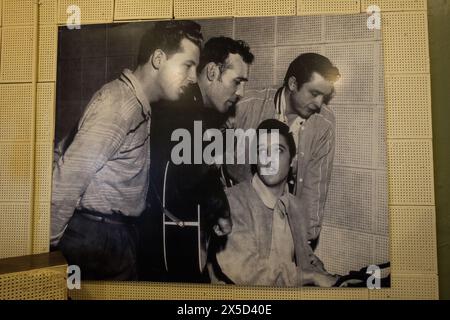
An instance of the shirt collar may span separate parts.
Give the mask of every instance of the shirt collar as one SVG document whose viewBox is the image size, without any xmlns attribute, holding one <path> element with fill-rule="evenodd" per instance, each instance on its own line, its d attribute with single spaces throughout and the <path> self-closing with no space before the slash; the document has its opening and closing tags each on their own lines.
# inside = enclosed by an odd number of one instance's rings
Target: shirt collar
<svg viewBox="0 0 450 320">
<path fill-rule="evenodd" d="M 137 98 L 142 106 L 145 113 L 149 115 L 150 115 L 151 111 L 150 103 L 149 102 L 145 94 L 139 81 L 134 75 L 131 70 L 127 69 L 125 69 L 122 73 L 120 77 L 121 80 L 125 81 L 135 92 Z"/>
<path fill-rule="evenodd" d="M 277 120 L 278 120 L 288 125 L 288 121 L 286 113 L 286 107 L 287 109 L 285 93 L 286 87 L 283 87 L 277 100 L 275 101 L 277 114 Z M 297 115 L 295 122 L 302 123 L 306 120 L 302 118 L 303 117 Z"/>
</svg>

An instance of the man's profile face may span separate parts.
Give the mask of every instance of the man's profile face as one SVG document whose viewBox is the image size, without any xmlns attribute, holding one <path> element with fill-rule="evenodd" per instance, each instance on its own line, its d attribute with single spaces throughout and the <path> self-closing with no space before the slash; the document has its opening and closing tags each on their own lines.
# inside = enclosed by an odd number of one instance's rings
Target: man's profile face
<svg viewBox="0 0 450 320">
<path fill-rule="evenodd" d="M 189 85 L 197 82 L 196 69 L 199 62 L 199 57 L 200 51 L 199 47 L 186 38 L 181 41 L 179 50 L 174 54 L 166 56 L 168 58 L 161 65 L 158 77 L 158 83 L 163 94 L 162 99 L 173 101 L 179 99 Z"/>
<path fill-rule="evenodd" d="M 216 110 L 221 113 L 225 113 L 243 97 L 244 93 L 244 84 L 248 81 L 249 65 L 245 63 L 239 54 L 229 54 L 227 61 L 228 66 L 222 73 L 218 72 L 216 76 L 212 81 L 211 86 L 208 91 L 208 98 Z"/>
<path fill-rule="evenodd" d="M 285 137 L 277 132 L 273 131 L 268 134 L 264 133 L 259 135 L 258 144 L 258 152 L 257 173 L 265 185 L 270 186 L 275 186 L 286 181 L 290 170 L 291 157 L 287 141 Z"/>
<path fill-rule="evenodd" d="M 329 96 L 333 93 L 333 82 L 327 80 L 317 72 L 313 72 L 309 81 L 303 84 L 300 89 L 297 89 L 297 83 L 289 84 L 290 96 L 290 104 L 292 109 L 301 117 L 306 120 L 312 115 L 319 112 Z"/>
</svg>

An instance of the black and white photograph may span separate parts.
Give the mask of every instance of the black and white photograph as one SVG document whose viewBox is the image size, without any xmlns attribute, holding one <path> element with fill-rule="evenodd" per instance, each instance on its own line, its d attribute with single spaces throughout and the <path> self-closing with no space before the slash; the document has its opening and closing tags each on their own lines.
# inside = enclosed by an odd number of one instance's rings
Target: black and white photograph
<svg viewBox="0 0 450 320">
<path fill-rule="evenodd" d="M 277 287 L 390 287 L 389 223 L 382 35 L 380 30 L 370 25 L 367 14 L 348 15 L 259 17 L 156 21 L 87 25 L 74 30 L 61 25 L 58 30 L 57 93 L 52 185 L 50 249 L 61 251 L 69 265 L 79 266 L 82 280 L 168 282 Z"/>
</svg>

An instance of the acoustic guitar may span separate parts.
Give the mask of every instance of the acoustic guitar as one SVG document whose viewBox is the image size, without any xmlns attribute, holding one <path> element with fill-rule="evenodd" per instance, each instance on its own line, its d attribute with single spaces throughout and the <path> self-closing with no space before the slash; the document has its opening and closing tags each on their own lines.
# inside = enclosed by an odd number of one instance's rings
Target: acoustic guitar
<svg viewBox="0 0 450 320">
<path fill-rule="evenodd" d="M 165 165 L 162 201 L 163 217 L 162 221 L 163 233 L 163 241 L 164 261 L 166 270 L 169 274 L 184 275 L 186 279 L 202 274 L 206 266 L 207 252 L 209 240 L 206 223 L 203 214 L 201 206 L 197 198 L 188 193 L 181 191 L 178 185 L 183 178 L 179 176 L 174 176 L 180 174 L 176 169 L 174 164 L 169 161 Z"/>
</svg>

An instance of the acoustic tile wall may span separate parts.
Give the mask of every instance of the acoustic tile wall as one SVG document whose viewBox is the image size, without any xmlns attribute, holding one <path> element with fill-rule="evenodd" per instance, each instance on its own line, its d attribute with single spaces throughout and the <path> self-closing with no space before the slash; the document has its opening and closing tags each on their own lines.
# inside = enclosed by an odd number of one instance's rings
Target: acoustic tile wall
<svg viewBox="0 0 450 320">
<path fill-rule="evenodd" d="M 71 291 L 71 297 L 88 299 L 125 298 L 145 299 L 154 298 L 200 298 L 327 299 L 331 298 L 348 299 L 436 299 L 438 290 L 436 261 L 435 222 L 430 113 L 431 111 L 426 0 L 324 0 L 270 1 L 270 7 L 267 1 L 216 1 L 182 0 L 164 1 L 168 8 L 155 10 L 153 1 L 86 0 L 54 0 L 42 2 L 39 18 L 40 30 L 45 26 L 64 25 L 68 17 L 67 6 L 73 3 L 80 6 L 83 24 L 162 18 L 172 7 L 175 18 L 196 18 L 244 16 L 339 14 L 365 12 L 368 5 L 378 4 L 382 11 L 382 35 L 385 79 L 373 79 L 374 86 L 386 87 L 385 98 L 389 173 L 387 177 L 375 175 L 374 179 L 381 185 L 387 178 L 389 185 L 390 242 L 393 278 L 391 289 L 375 290 L 346 290 L 249 288 L 212 286 L 139 283 L 84 283 L 81 291 Z M 44 83 L 40 84 L 42 107 L 36 105 L 36 133 L 27 129 L 34 107 L 31 103 L 30 52 L 33 20 L 31 0 L 1 0 L 0 5 L 0 91 L 0 124 L 0 213 L 0 257 L 14 256 L 46 251 L 49 225 L 49 206 L 48 197 L 50 177 L 52 134 L 47 134 L 43 127 L 54 128 L 54 88 L 56 77 L 47 56 L 56 57 L 56 51 L 52 52 L 57 38 L 49 36 L 50 32 L 38 32 L 46 44 L 41 50 L 40 65 L 39 81 L 49 83 L 48 88 Z M 350 32 L 354 29 L 348 26 L 349 33 L 332 34 L 332 27 L 325 36 L 328 40 L 341 35 L 343 43 L 355 35 Z M 319 27 L 311 26 L 310 31 L 302 35 L 304 42 L 319 37 Z M 30 168 L 33 164 L 42 168 L 35 171 L 37 188 L 31 189 Z M 274 54 L 287 62 L 296 51 L 286 49 Z M 35 164 L 32 159 L 31 143 L 33 134 L 38 134 Z M 374 237 L 373 245 L 383 249 L 386 239 Z M 386 225 L 381 218 L 375 225 L 381 233 L 386 231 Z M 280 43 L 294 44 L 297 39 L 279 37 Z M 339 17 L 328 17 L 328 25 L 340 24 Z M 321 46 L 310 46 L 303 50 L 324 52 Z M 31 191 L 38 191 L 34 205 L 30 207 Z M 360 40 L 363 47 L 367 35 L 361 33 L 353 42 Z M 283 73 L 278 71 L 273 81 L 278 81 Z M 30 221 L 34 222 L 33 232 L 28 227 Z M 333 227 L 327 227 L 331 238 L 333 234 Z M 379 101 L 374 103 L 378 108 L 384 104 Z M 278 28 L 289 27 L 287 22 Z M 362 216 L 359 225 L 368 217 Z M 381 117 L 381 112 L 376 111 L 377 117 Z M 308 17 L 314 22 L 316 17 Z"/>
</svg>

